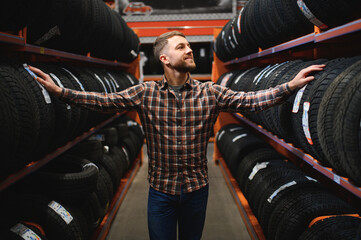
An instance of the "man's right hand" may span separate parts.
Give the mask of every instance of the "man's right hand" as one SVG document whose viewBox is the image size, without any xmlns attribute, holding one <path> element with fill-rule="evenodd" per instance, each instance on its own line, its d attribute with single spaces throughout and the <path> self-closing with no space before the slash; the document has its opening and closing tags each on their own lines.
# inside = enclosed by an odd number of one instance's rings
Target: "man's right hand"
<svg viewBox="0 0 361 240">
<path fill-rule="evenodd" d="M 31 66 L 29 66 L 29 69 L 35 73 L 38 77 L 36 79 L 40 84 L 44 86 L 47 91 L 53 94 L 58 97 L 59 96 L 60 96 L 62 92 L 62 88 L 56 85 L 49 75 L 45 73 L 39 69 Z"/>
</svg>

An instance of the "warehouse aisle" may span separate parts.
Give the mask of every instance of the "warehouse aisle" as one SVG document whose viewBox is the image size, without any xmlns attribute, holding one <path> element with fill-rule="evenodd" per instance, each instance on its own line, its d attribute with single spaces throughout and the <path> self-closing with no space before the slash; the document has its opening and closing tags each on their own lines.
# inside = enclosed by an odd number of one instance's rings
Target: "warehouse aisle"
<svg viewBox="0 0 361 240">
<path fill-rule="evenodd" d="M 244 224 L 234 201 L 218 166 L 212 161 L 213 147 L 213 143 L 209 143 L 208 152 L 208 165 L 209 171 L 210 189 L 205 227 L 202 240 L 221 240 L 225 239 L 230 240 L 246 240 L 251 239 Z M 116 216 L 109 233 L 107 240 L 149 240 L 147 226 L 147 215 L 146 211 L 147 205 L 148 184 L 147 177 L 147 162 L 146 147 L 144 147 L 144 161 L 127 194 Z"/>
</svg>

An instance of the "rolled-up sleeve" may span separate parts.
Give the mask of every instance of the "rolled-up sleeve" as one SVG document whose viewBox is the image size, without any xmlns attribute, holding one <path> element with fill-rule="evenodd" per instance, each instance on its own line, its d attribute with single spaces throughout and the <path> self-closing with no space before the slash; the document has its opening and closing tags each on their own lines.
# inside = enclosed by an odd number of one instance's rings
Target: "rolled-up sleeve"
<svg viewBox="0 0 361 240">
<path fill-rule="evenodd" d="M 141 103 L 143 94 L 145 89 L 143 84 L 139 84 L 131 87 L 119 92 L 113 93 L 104 93 L 90 92 L 78 91 L 64 88 L 59 98 L 61 100 L 69 104 L 85 108 L 96 111 L 107 113 L 113 113 L 121 111 L 126 110 L 136 109 Z"/>
<path fill-rule="evenodd" d="M 275 87 L 264 90 L 253 92 L 235 91 L 225 87 L 215 84 L 212 85 L 212 88 L 216 97 L 218 106 L 220 109 L 220 111 L 239 111 L 258 112 L 266 109 L 273 106 L 281 103 L 285 101 L 292 93 L 287 83 L 283 83 L 285 84 L 275 86 Z"/>
</svg>

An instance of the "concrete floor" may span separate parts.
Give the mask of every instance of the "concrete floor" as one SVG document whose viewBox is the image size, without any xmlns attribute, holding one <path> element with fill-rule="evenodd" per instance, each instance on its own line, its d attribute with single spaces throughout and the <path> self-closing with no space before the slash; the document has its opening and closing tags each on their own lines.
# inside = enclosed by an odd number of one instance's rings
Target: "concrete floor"
<svg viewBox="0 0 361 240">
<path fill-rule="evenodd" d="M 205 226 L 202 239 L 207 240 L 247 240 L 251 239 L 242 220 L 240 213 L 221 173 L 219 166 L 215 165 L 212 157 L 213 151 L 213 143 L 209 143 L 208 152 L 207 151 L 209 174 L 210 188 Z M 129 189 L 127 194 L 113 222 L 107 238 L 109 240 L 145 240 L 149 239 L 147 225 L 147 198 L 149 185 L 147 179 L 147 160 L 146 147 L 144 147 L 144 161 L 132 184 Z"/>
</svg>

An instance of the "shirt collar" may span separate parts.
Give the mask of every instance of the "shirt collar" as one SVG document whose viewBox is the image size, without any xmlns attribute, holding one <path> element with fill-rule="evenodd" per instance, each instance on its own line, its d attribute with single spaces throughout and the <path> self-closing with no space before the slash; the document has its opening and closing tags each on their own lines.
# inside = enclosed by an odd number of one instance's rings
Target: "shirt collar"
<svg viewBox="0 0 361 240">
<path fill-rule="evenodd" d="M 188 78 L 185 83 L 184 86 L 186 88 L 192 89 L 194 86 L 194 81 L 191 77 L 189 73 L 188 74 Z M 163 78 L 160 83 L 161 85 L 161 89 L 165 90 L 166 89 L 167 89 L 169 84 L 168 83 L 166 79 L 165 75 L 163 75 Z"/>
</svg>

